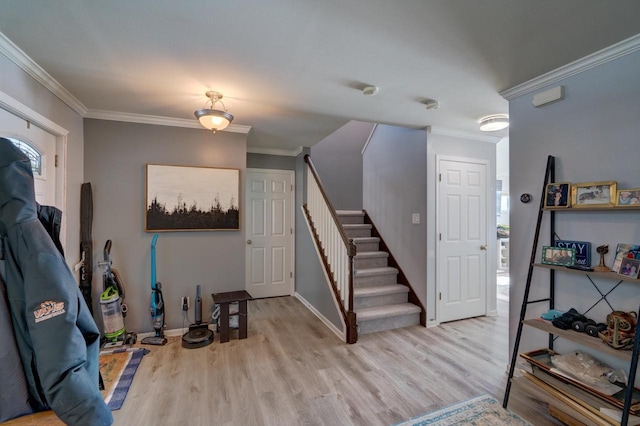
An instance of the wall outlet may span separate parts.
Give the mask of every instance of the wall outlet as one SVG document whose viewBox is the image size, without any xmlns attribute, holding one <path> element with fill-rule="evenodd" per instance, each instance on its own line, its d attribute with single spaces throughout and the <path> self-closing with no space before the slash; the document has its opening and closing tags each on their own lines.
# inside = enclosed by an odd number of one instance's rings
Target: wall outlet
<svg viewBox="0 0 640 426">
<path fill-rule="evenodd" d="M 181 307 L 183 311 L 188 311 L 190 306 L 190 301 L 188 296 L 186 297 L 183 296 L 181 299 Z"/>
<path fill-rule="evenodd" d="M 419 213 L 416 213 L 412 214 L 412 224 L 420 224 L 420 215 Z"/>
</svg>

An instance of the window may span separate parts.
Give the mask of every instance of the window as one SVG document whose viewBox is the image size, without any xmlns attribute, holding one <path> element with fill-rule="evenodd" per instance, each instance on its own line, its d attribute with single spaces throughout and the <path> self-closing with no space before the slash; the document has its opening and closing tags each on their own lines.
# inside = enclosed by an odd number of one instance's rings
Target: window
<svg viewBox="0 0 640 426">
<path fill-rule="evenodd" d="M 38 176 L 42 176 L 43 172 L 42 155 L 37 149 L 27 142 L 18 139 L 12 138 L 8 138 L 11 142 L 23 152 L 29 159 L 31 163 L 33 174 Z"/>
</svg>

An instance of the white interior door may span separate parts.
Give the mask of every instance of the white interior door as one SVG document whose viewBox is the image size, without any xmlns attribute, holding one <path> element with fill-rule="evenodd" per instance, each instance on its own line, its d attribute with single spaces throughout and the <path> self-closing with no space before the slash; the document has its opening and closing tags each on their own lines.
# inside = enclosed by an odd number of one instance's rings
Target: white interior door
<svg viewBox="0 0 640 426">
<path fill-rule="evenodd" d="M 438 251 L 437 255 L 438 321 L 443 322 L 457 320 L 486 314 L 488 252 L 487 247 L 487 175 L 488 165 L 481 160 L 477 162 L 439 159 L 438 164 L 439 179 L 438 186 Z"/>
<path fill-rule="evenodd" d="M 293 228 L 292 223 L 294 199 L 293 194 L 294 171 L 251 169 L 247 169 L 246 188 L 246 204 L 245 227 L 247 240 L 246 249 L 246 290 L 255 298 L 273 297 L 293 294 Z"/>
<path fill-rule="evenodd" d="M 28 155 L 31 154 L 35 157 L 39 156 L 39 164 L 35 164 L 34 177 L 34 183 L 37 202 L 42 205 L 56 206 L 56 174 L 55 169 L 56 137 L 52 134 L 29 122 L 3 109 L 0 109 L 0 136 L 18 141 Z"/>
</svg>

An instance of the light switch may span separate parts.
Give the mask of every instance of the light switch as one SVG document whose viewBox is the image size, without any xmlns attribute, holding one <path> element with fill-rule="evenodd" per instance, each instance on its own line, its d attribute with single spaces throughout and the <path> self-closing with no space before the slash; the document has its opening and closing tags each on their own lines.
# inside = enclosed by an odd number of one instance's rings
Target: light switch
<svg viewBox="0 0 640 426">
<path fill-rule="evenodd" d="M 412 224 L 420 224 L 420 215 L 419 213 L 416 213 L 412 214 Z"/>
</svg>

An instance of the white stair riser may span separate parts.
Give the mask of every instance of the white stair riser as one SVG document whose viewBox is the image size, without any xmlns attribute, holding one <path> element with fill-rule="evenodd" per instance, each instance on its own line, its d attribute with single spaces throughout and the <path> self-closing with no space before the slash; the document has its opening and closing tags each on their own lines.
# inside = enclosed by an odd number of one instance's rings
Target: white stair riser
<svg viewBox="0 0 640 426">
<path fill-rule="evenodd" d="M 397 293 L 374 296 L 368 296 L 358 297 L 354 298 L 355 310 L 363 308 L 374 307 L 396 304 L 407 303 L 408 299 L 408 296 L 406 292 Z"/>
<path fill-rule="evenodd" d="M 358 320 L 358 330 L 359 334 L 363 334 L 411 326 L 418 325 L 420 322 L 420 312 L 414 313 L 363 321 Z"/>
<path fill-rule="evenodd" d="M 364 269 L 369 268 L 384 267 L 388 266 L 388 257 L 384 257 L 368 258 L 360 259 L 354 258 L 354 265 L 355 269 Z"/>
<path fill-rule="evenodd" d="M 366 287 L 379 286 L 384 285 L 397 284 L 397 274 L 377 274 L 379 275 L 364 276 L 360 276 L 354 275 L 354 288 Z"/>
</svg>

